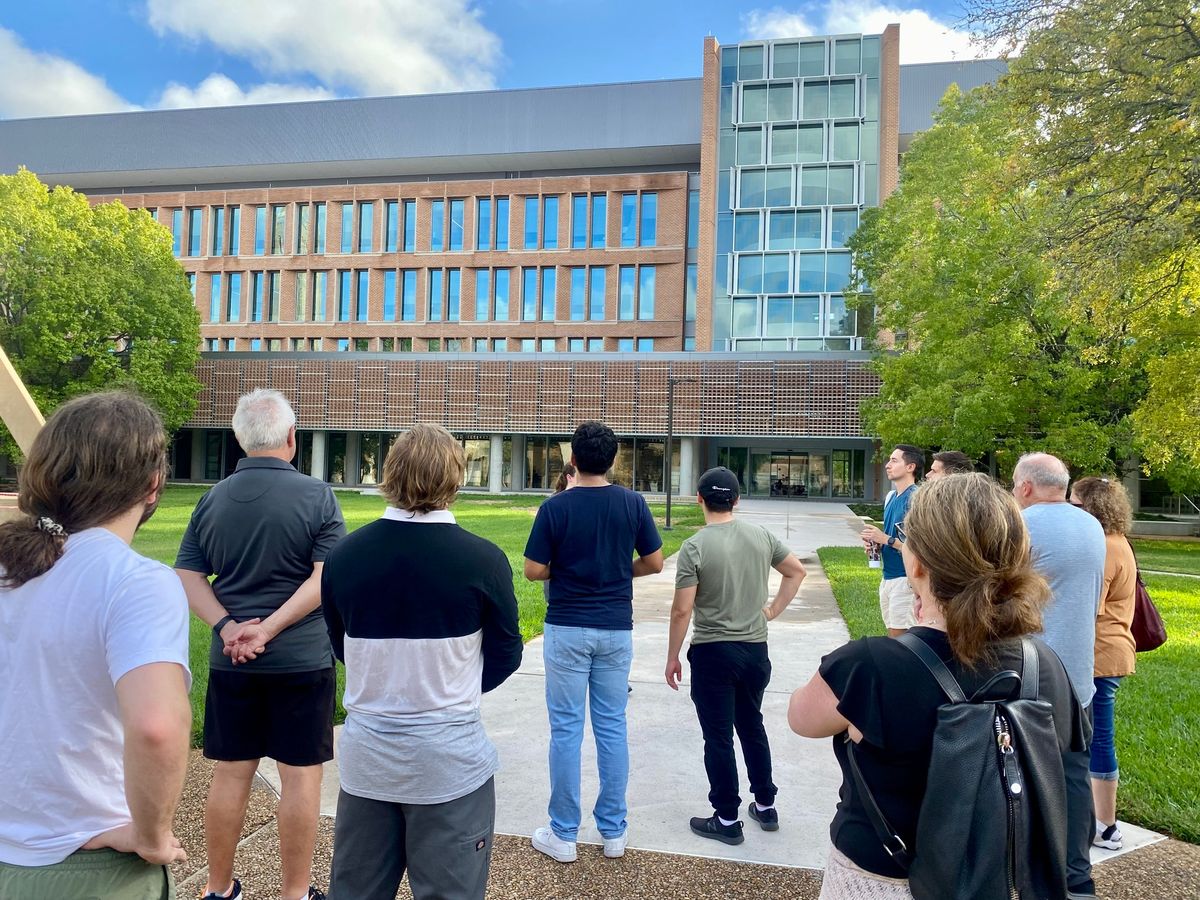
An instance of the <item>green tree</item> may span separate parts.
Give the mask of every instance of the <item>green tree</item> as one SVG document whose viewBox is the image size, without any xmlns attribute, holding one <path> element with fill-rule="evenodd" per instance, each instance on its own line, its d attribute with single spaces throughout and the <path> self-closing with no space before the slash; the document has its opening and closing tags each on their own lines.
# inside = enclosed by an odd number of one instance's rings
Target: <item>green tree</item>
<svg viewBox="0 0 1200 900">
<path fill-rule="evenodd" d="M 1122 366 L 1146 371 L 1148 394 L 1132 419 L 1135 441 L 1151 472 L 1166 474 L 1175 487 L 1195 490 L 1200 470 L 1200 392 L 1195 383 L 1196 359 L 1200 349 L 1200 280 L 1197 276 L 1200 226 L 1200 9 L 1193 0 L 971 0 L 970 20 L 978 32 L 1022 48 L 1004 84 L 1022 118 L 1037 125 L 1023 133 L 1021 160 L 1027 177 L 1060 198 L 1046 222 L 1046 255 L 1059 288 L 1072 300 L 1072 315 L 1107 336 L 1092 352 Z"/>
<path fill-rule="evenodd" d="M 193 373 L 199 355 L 199 321 L 186 277 L 172 253 L 170 235 L 144 211 L 131 211 L 117 201 L 92 207 L 84 196 L 64 187 L 49 189 L 24 168 L 13 176 L 0 176 L 0 341 L 44 414 L 72 396 L 109 387 L 135 387 L 160 410 L 168 430 L 176 430 L 192 413 L 200 385 Z M 15 456 L 17 448 L 5 431 L 3 449 Z"/>
<path fill-rule="evenodd" d="M 1108 338 L 1086 319 L 1077 319 L 1045 256 L 1045 225 L 1055 211 L 1042 192 L 1023 177 L 1020 154 L 1029 127 L 1001 86 L 961 95 L 954 87 L 945 97 L 935 126 L 917 138 L 903 160 L 899 189 L 878 209 L 868 211 L 851 242 L 861 273 L 873 291 L 858 301 L 876 303 L 878 324 L 898 337 L 896 352 L 884 352 L 875 363 L 884 383 L 879 397 L 864 404 L 865 423 L 889 445 L 900 442 L 958 448 L 978 457 L 992 450 L 1007 469 L 1021 452 L 1035 448 L 1057 453 L 1079 469 L 1109 470 L 1130 451 L 1129 415 L 1140 392 L 1139 373 L 1114 365 L 1109 352 L 1095 352 Z"/>
</svg>

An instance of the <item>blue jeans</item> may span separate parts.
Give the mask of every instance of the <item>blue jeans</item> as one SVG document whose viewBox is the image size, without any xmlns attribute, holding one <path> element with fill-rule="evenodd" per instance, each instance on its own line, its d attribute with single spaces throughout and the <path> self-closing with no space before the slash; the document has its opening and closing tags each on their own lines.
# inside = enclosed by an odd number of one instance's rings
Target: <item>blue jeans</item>
<svg viewBox="0 0 1200 900">
<path fill-rule="evenodd" d="M 1092 705 L 1094 721 L 1090 752 L 1089 774 L 1092 779 L 1116 781 L 1119 776 L 1119 768 L 1115 750 L 1115 732 L 1114 715 L 1115 697 L 1122 677 L 1094 677 L 1095 693 Z"/>
<path fill-rule="evenodd" d="M 598 829 L 605 838 L 620 837 L 626 830 L 626 792 L 629 770 L 626 718 L 628 679 L 632 658 L 632 632 L 628 630 L 606 630 L 546 624 L 543 648 L 547 705 L 551 732 L 549 754 L 551 794 L 548 809 L 552 831 L 563 840 L 576 841 L 580 822 L 580 753 L 584 730 L 585 702 L 590 708 L 600 784 L 593 815 Z"/>
</svg>

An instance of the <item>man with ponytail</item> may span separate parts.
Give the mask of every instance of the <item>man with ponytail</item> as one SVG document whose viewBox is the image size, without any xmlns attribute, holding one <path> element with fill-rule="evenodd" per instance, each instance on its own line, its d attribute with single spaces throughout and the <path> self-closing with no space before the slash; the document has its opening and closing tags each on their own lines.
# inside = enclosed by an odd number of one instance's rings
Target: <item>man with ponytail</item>
<svg viewBox="0 0 1200 900">
<path fill-rule="evenodd" d="M 0 708 L 0 765 L 10 789 L 0 796 L 0 896 L 7 900 L 151 899 L 175 896 L 168 865 L 186 857 L 171 829 L 186 770 L 190 726 L 187 601 L 181 585 L 169 568 L 136 554 L 130 546 L 137 528 L 153 514 L 166 476 L 166 436 L 157 413 L 132 393 L 114 392 L 79 397 L 58 408 L 36 438 L 18 479 L 20 518 L 0 525 L 0 678 L 7 698 Z"/>
<path fill-rule="evenodd" d="M 1092 713 L 1094 654 L 1097 620 L 1104 583 L 1106 541 L 1103 528 L 1093 516 L 1067 502 L 1069 472 L 1064 462 L 1047 453 L 1032 453 L 1021 456 L 1013 472 L 1013 492 L 1029 530 L 1033 565 L 1048 582 L 1052 593 L 1044 612 L 1043 640 L 1060 656 L 1090 723 Z M 1089 774 L 1090 754 L 1086 745 L 1082 750 L 1064 755 L 1068 812 L 1068 886 L 1071 898 L 1095 897 L 1089 853 L 1096 830 Z"/>
</svg>

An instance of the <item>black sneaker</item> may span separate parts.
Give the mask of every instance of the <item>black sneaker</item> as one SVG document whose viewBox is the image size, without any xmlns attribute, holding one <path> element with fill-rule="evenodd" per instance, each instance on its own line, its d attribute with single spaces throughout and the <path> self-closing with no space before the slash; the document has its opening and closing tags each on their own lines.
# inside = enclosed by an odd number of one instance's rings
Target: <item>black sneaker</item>
<svg viewBox="0 0 1200 900">
<path fill-rule="evenodd" d="M 311 885 L 308 891 L 307 900 L 326 900 L 326 894 L 312 886 Z"/>
<path fill-rule="evenodd" d="M 232 891 L 228 894 L 220 894 L 215 892 L 211 892 L 203 896 L 200 900 L 242 900 L 242 891 L 240 881 L 234 878 L 232 882 Z"/>
<path fill-rule="evenodd" d="M 753 801 L 748 805 L 748 814 L 750 818 L 759 823 L 762 830 L 767 831 L 777 831 L 779 828 L 778 814 L 776 808 L 766 809 L 759 809 L 757 803 Z"/>
<path fill-rule="evenodd" d="M 696 835 L 720 841 L 730 845 L 738 845 L 744 842 L 743 824 L 740 820 L 730 825 L 723 825 L 715 814 L 707 818 L 693 817 L 690 821 L 691 831 Z"/>
</svg>

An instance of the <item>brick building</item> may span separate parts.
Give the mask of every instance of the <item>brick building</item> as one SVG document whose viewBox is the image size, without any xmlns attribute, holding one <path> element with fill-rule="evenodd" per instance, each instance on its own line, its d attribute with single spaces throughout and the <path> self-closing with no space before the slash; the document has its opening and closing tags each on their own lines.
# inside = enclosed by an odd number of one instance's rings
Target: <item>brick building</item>
<svg viewBox="0 0 1200 900">
<path fill-rule="evenodd" d="M 842 293 L 852 274 L 845 242 L 862 213 L 896 187 L 898 155 L 953 80 L 968 89 L 1003 71 L 995 61 L 899 67 L 899 28 L 878 34 L 704 45 L 702 78 L 624 84 L 0 121 L 0 172 L 26 165 L 46 181 L 146 210 L 168 229 L 197 301 L 204 351 L 197 373 L 204 385 L 196 413 L 173 443 L 174 476 L 186 480 L 214 480 L 231 471 L 240 453 L 227 426 L 238 395 L 257 386 L 275 386 L 293 398 L 300 421 L 300 467 L 337 484 L 373 484 L 393 435 L 417 421 L 437 421 L 461 437 L 468 455 L 468 487 L 493 490 L 547 490 L 569 454 L 568 435 L 583 418 L 607 420 L 623 439 L 613 479 L 649 493 L 663 492 L 668 384 L 675 390 L 671 484 L 688 496 L 700 471 L 719 462 L 737 471 L 749 496 L 878 497 L 881 477 L 859 419 L 858 402 L 878 390 L 869 363 L 870 314 L 847 307 Z"/>
</svg>

